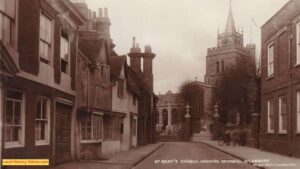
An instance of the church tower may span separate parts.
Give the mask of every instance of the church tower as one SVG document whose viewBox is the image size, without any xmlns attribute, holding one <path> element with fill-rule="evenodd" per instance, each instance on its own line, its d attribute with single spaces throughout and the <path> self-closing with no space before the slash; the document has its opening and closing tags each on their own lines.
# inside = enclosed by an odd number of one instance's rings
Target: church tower
<svg viewBox="0 0 300 169">
<path fill-rule="evenodd" d="M 229 12 L 224 32 L 220 34 L 218 30 L 217 43 L 217 47 L 208 48 L 207 52 L 206 61 L 206 66 L 205 83 L 215 86 L 217 82 L 220 78 L 223 72 L 229 67 L 236 63 L 237 59 L 240 57 L 251 57 L 255 61 L 255 44 L 250 44 L 245 47 L 243 41 L 243 32 L 237 31 L 234 20 L 231 3 L 231 0 L 230 1 Z"/>
</svg>

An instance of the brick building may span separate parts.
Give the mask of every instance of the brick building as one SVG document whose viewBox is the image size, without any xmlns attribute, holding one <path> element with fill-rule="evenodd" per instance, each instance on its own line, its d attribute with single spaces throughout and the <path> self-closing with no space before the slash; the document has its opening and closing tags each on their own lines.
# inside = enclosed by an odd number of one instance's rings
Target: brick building
<svg viewBox="0 0 300 169">
<path fill-rule="evenodd" d="M 133 38 L 133 44 L 128 55 L 130 59 L 130 66 L 127 72 L 131 72 L 132 76 L 139 85 L 138 110 L 138 124 L 137 145 L 144 145 L 155 142 L 156 122 L 156 115 L 157 113 L 156 104 L 158 100 L 157 96 L 153 93 L 153 60 L 155 56 L 152 52 L 151 46 L 145 46 L 145 50 L 143 54 L 139 46 L 139 45 L 135 43 L 135 38 Z M 141 62 L 143 62 L 143 67 L 141 67 Z"/>
<path fill-rule="evenodd" d="M 101 159 L 110 154 L 129 149 L 138 145 L 142 145 L 154 142 L 155 127 L 154 129 L 156 97 L 153 93 L 153 84 L 152 61 L 155 55 L 151 51 L 151 47 L 147 46 L 144 53 L 137 54 L 144 62 L 144 71 L 136 72 L 127 65 L 126 56 L 119 56 L 114 50 L 114 45 L 110 36 L 110 24 L 107 8 L 99 9 L 99 16 L 91 12 L 84 1 L 77 1 L 73 3 L 68 0 L 31 0 L 30 2 L 17 0 L 0 0 L 0 58 L 1 78 L 0 85 L 1 89 L 0 98 L 1 117 L 0 128 L 0 157 L 11 159 L 33 159 L 38 158 L 49 159 L 52 166 L 76 159 Z"/>
<path fill-rule="evenodd" d="M 74 1 L 74 4 L 77 8 L 87 19 L 85 23 L 80 28 L 79 44 L 80 53 L 77 62 L 77 124 L 78 138 L 77 145 L 78 159 L 97 159 L 106 158 L 110 155 L 118 152 L 122 150 L 127 150 L 138 145 L 142 145 L 154 142 L 154 130 L 151 128 L 154 116 L 152 114 L 154 104 L 152 64 L 152 60 L 155 55 L 151 53 L 151 47 L 147 47 L 147 53 L 139 53 L 137 57 L 144 58 L 144 73 L 140 72 L 136 72 L 127 65 L 126 56 L 119 56 L 114 49 L 115 45 L 110 36 L 110 21 L 107 8 L 100 8 L 98 16 L 88 8 L 85 2 Z"/>
<path fill-rule="evenodd" d="M 49 158 L 51 165 L 62 163 L 72 160 L 74 156 L 74 150 L 71 145 L 74 140 L 74 128 L 70 127 L 75 123 L 75 85 L 77 45 L 77 27 L 83 23 L 84 18 L 68 0 L 53 0 L 49 1 L 41 0 L 24 1 L 14 0 L 0 0 L 0 6 L 1 72 L 1 114 L 3 118 L 1 134 L 3 142 L 1 149 L 2 158 L 22 159 L 31 158 Z"/>
<path fill-rule="evenodd" d="M 261 27 L 262 41 L 262 56 L 261 60 L 262 72 L 262 103 L 261 126 L 261 145 L 262 149 L 293 156 L 300 157 L 300 134 L 300 68 L 299 70 L 300 57 L 300 0 L 291 0 L 283 7 Z"/>
</svg>

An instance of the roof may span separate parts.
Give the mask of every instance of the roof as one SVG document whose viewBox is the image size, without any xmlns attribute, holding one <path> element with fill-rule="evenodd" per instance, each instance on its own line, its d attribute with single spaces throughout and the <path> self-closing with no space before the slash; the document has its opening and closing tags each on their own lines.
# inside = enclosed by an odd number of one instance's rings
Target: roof
<svg viewBox="0 0 300 169">
<path fill-rule="evenodd" d="M 9 51 L 7 50 L 5 46 L 0 39 L 0 63 L 1 73 L 6 73 L 10 75 L 13 75 L 19 72 L 20 71 L 16 60 L 11 56 Z"/>
<path fill-rule="evenodd" d="M 118 79 L 121 73 L 123 67 L 126 62 L 126 57 L 125 55 L 119 56 L 118 56 L 115 55 L 110 57 L 110 63 L 111 75 L 111 79 L 114 80 Z"/>
<path fill-rule="evenodd" d="M 267 24 L 272 21 L 275 17 L 285 10 L 285 8 L 288 8 L 286 7 L 294 1 L 298 1 L 296 0 L 291 0 L 289 1 L 282 7 L 270 18 L 260 27 L 262 28 Z"/>
<path fill-rule="evenodd" d="M 127 81 L 128 89 L 132 92 L 138 95 L 140 95 L 140 88 L 142 88 L 142 86 L 139 82 L 137 77 L 133 70 L 126 64 L 124 68 L 127 76 Z"/>
</svg>

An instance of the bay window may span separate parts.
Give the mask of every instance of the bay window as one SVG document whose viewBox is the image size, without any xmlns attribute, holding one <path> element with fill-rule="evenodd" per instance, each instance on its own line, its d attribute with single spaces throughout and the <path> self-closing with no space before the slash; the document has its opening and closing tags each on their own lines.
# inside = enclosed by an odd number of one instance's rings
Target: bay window
<svg viewBox="0 0 300 169">
<path fill-rule="evenodd" d="M 103 131 L 102 130 L 103 120 L 102 115 L 94 113 L 93 114 L 86 116 L 82 119 L 81 120 L 80 124 L 81 142 L 87 142 L 100 141 L 103 139 L 102 135 Z"/>
<path fill-rule="evenodd" d="M 120 139 L 121 129 L 121 117 L 115 116 L 104 116 L 104 139 L 109 140 L 116 140 Z"/>
</svg>

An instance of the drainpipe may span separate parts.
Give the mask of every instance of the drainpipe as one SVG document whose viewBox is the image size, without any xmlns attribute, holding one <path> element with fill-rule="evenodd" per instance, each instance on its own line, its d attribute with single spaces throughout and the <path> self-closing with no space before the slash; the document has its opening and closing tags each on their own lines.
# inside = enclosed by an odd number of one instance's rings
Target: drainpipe
<svg viewBox="0 0 300 169">
<path fill-rule="evenodd" d="M 78 159 L 79 161 L 79 143 L 78 132 L 78 128 L 77 111 L 77 94 L 75 94 L 75 101 L 74 106 L 75 104 L 74 109 L 75 109 L 74 118 L 74 143 L 75 141 L 74 148 L 74 155 L 77 161 Z M 76 43 L 75 41 L 76 45 L 75 44 L 76 48 L 76 54 L 75 63 L 76 67 L 75 65 L 76 70 L 75 77 L 75 84 L 76 86 L 77 78 L 77 73 L 78 71 L 77 62 L 79 47 L 78 48 L 79 34 L 79 27 L 77 27 L 76 30 Z M 76 87 L 75 85 L 75 89 L 76 91 Z"/>
<path fill-rule="evenodd" d="M 288 126 L 290 130 L 289 135 L 289 143 L 291 143 L 293 139 L 293 113 L 292 109 L 294 104 L 293 105 L 292 92 L 292 79 L 293 71 L 292 54 L 292 46 L 293 36 L 292 29 L 292 25 L 290 22 L 287 27 L 287 30 L 289 34 L 288 54 L 289 62 L 289 66 L 288 83 L 288 88 L 290 103 L 290 107 L 288 111 L 290 115 L 289 119 L 288 117 L 289 125 L 290 126 Z M 289 155 L 292 155 L 292 151 L 289 151 Z"/>
</svg>

